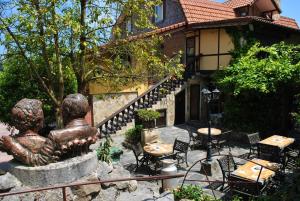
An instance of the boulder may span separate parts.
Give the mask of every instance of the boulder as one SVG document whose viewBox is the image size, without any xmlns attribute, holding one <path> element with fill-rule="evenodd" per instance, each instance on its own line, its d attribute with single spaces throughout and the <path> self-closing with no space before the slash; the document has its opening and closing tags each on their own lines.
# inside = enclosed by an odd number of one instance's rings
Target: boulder
<svg viewBox="0 0 300 201">
<path fill-rule="evenodd" d="M 156 199 L 156 201 L 174 201 L 174 196 L 171 192 L 165 191 L 167 192 L 162 193 L 159 198 Z"/>
<path fill-rule="evenodd" d="M 98 167 L 96 171 L 96 173 L 99 179 L 102 180 L 105 178 L 107 178 L 107 175 L 113 171 L 113 166 L 109 164 L 108 164 L 105 162 L 99 161 Z"/>
<path fill-rule="evenodd" d="M 14 176 L 9 173 L 7 173 L 5 174 L 0 176 L 0 192 L 4 192 L 8 191 L 13 188 L 20 186 L 21 186 L 21 182 Z"/>
<path fill-rule="evenodd" d="M 87 185 L 75 186 L 71 187 L 72 192 L 74 195 L 74 200 L 79 201 L 87 200 L 91 200 L 93 198 L 91 197 L 96 197 L 101 190 L 101 185 L 99 184 L 89 184 L 91 185 Z M 91 175 L 87 179 L 83 180 L 89 182 L 98 181 L 98 179 L 95 175 Z M 80 182 L 79 180 L 78 182 Z"/>
<path fill-rule="evenodd" d="M 101 190 L 97 197 L 94 198 L 93 201 L 115 201 L 118 194 L 117 189 L 113 188 L 109 188 L 105 190 Z"/>
</svg>

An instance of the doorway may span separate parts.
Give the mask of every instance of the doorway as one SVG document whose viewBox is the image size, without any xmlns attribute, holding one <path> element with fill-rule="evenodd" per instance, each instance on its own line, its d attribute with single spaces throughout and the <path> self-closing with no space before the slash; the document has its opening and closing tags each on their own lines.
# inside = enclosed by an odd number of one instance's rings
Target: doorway
<svg viewBox="0 0 300 201">
<path fill-rule="evenodd" d="M 185 90 L 182 91 L 175 96 L 175 125 L 184 124 L 185 122 Z"/>
<path fill-rule="evenodd" d="M 200 100 L 200 85 L 198 84 L 194 84 L 190 86 L 190 120 L 199 120 Z"/>
</svg>

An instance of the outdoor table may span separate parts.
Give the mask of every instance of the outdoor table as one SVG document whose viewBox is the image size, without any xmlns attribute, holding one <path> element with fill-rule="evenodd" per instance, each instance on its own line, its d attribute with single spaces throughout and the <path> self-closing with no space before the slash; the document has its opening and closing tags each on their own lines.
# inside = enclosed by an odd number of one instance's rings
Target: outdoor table
<svg viewBox="0 0 300 201">
<path fill-rule="evenodd" d="M 232 175 L 248 181 L 252 181 L 256 182 L 257 180 L 262 184 L 263 184 L 268 180 L 275 175 L 275 170 L 276 172 L 279 168 L 279 165 L 276 163 L 272 163 L 272 162 L 260 159 L 251 159 L 253 160 L 249 161 L 243 165 L 238 167 L 236 170 L 231 173 Z M 262 169 L 260 177 L 259 174 L 261 169 L 261 167 Z M 258 179 L 258 175 L 259 177 L 259 179 Z M 263 169 L 262 166 L 265 166 L 263 167 Z M 264 168 L 265 167 L 266 167 L 268 168 Z"/>
<path fill-rule="evenodd" d="M 286 147 L 294 143 L 295 139 L 277 135 L 274 135 L 270 137 L 263 140 L 258 143 L 263 144 L 279 147 L 282 150 Z"/>
<path fill-rule="evenodd" d="M 217 136 L 222 134 L 221 130 L 216 128 L 211 128 L 211 135 L 213 136 Z M 208 135 L 208 128 L 201 128 L 197 130 L 198 135 Z"/>
<path fill-rule="evenodd" d="M 166 155 L 173 153 L 173 144 L 156 143 L 152 144 L 149 144 L 144 146 L 144 151 L 150 155 L 156 157 L 158 157 Z"/>
</svg>

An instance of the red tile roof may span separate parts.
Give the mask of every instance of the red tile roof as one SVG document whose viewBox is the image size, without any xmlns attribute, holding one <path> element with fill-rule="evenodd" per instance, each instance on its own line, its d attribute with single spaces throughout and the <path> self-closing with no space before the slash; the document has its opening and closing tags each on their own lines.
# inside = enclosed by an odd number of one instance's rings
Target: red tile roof
<svg viewBox="0 0 300 201">
<path fill-rule="evenodd" d="M 280 18 L 278 20 L 272 21 L 276 24 L 289 27 L 296 29 L 299 29 L 299 27 L 296 21 L 295 20 L 295 19 L 290 18 L 282 16 L 280 16 Z"/>
<path fill-rule="evenodd" d="M 224 3 L 224 4 L 230 6 L 228 7 L 234 8 L 243 7 L 248 5 L 252 5 L 256 0 L 229 0 L 225 2 Z"/>
<path fill-rule="evenodd" d="M 211 21 L 222 20 L 226 19 L 235 18 L 235 14 L 233 10 L 233 9 L 228 6 L 221 3 L 215 2 L 213 2 L 209 0 L 180 0 L 181 5 L 187 21 L 189 24 L 192 23 L 206 22 Z"/>
<path fill-rule="evenodd" d="M 234 8 L 240 7 L 253 4 L 257 0 L 229 0 L 223 3 L 215 2 L 211 0 L 179 0 L 181 5 L 188 25 L 194 24 L 216 22 L 220 22 L 225 20 L 241 19 L 235 15 Z M 279 20 L 273 21 L 256 16 L 248 16 L 248 17 L 261 22 L 274 24 L 295 29 L 299 29 L 299 28 L 295 20 L 290 18 L 285 17 L 281 17 Z"/>
</svg>

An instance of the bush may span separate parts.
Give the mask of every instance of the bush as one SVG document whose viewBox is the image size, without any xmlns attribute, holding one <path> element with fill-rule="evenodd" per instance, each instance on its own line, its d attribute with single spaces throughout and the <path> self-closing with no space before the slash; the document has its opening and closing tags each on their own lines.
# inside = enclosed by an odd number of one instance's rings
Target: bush
<svg viewBox="0 0 300 201">
<path fill-rule="evenodd" d="M 111 150 L 111 144 L 112 140 L 108 137 L 107 136 L 105 143 L 101 142 L 99 146 L 96 150 L 97 155 L 98 159 L 98 160 L 103 161 L 107 163 L 111 163 L 112 161 L 111 155 L 110 152 L 111 154 L 110 148 Z"/>
<path fill-rule="evenodd" d="M 126 141 L 131 144 L 135 144 L 141 141 L 141 132 L 143 128 L 143 126 L 141 125 L 136 125 L 135 127 L 130 129 L 126 131 L 125 136 L 125 141 Z"/>
<path fill-rule="evenodd" d="M 173 191 L 175 200 L 177 201 L 183 199 L 188 199 L 196 201 L 218 201 L 213 198 L 213 197 L 204 194 L 202 189 L 200 186 L 192 185 L 187 185 L 180 188 L 176 189 Z"/>
<path fill-rule="evenodd" d="M 141 109 L 137 111 L 137 114 L 140 119 L 144 121 L 151 121 L 156 119 L 160 117 L 160 113 L 156 111 L 152 110 Z"/>
</svg>

